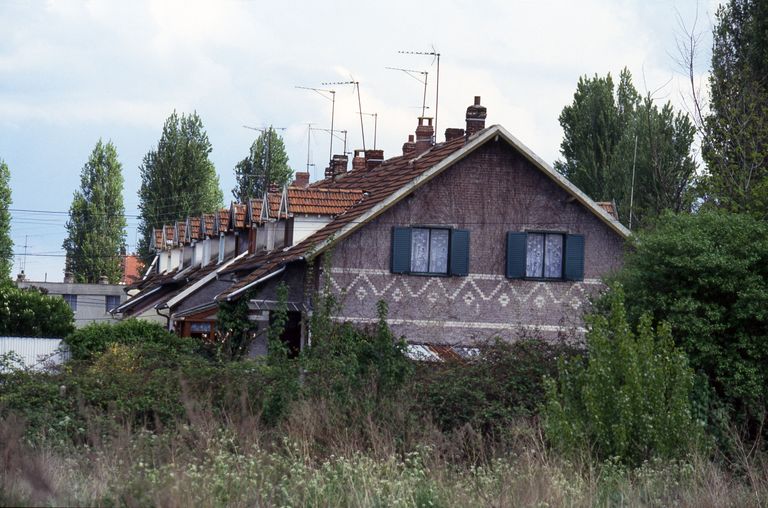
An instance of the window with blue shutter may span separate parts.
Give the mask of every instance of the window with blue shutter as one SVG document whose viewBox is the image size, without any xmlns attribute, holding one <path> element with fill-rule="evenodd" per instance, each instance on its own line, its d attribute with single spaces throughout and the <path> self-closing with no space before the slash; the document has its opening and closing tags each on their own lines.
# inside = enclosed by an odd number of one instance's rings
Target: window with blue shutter
<svg viewBox="0 0 768 508">
<path fill-rule="evenodd" d="M 416 227 L 393 227 L 392 232 L 391 255 L 391 273 L 430 275 L 453 275 L 464 276 L 469 273 L 469 231 L 444 228 Z"/>
<path fill-rule="evenodd" d="M 583 280 L 584 262 L 584 235 L 565 235 L 561 233 L 539 232 L 508 232 L 507 237 L 507 244 L 506 277 L 511 278 L 519 278 L 549 280 Z"/>
</svg>

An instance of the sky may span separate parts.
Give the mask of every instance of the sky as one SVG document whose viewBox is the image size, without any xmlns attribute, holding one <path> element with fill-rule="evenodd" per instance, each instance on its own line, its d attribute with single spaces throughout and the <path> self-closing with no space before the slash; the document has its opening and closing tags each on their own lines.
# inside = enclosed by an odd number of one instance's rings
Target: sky
<svg viewBox="0 0 768 508">
<path fill-rule="evenodd" d="M 359 81 L 367 149 L 372 147 L 377 113 L 376 145 L 387 157 L 399 154 L 421 111 L 423 86 L 415 77 L 386 67 L 428 71 L 427 116 L 434 113 L 437 64 L 432 57 L 402 54 L 398 51 L 440 52 L 438 142 L 446 127 L 464 127 L 465 109 L 478 94 L 488 109 L 487 125 L 499 123 L 550 164 L 558 159 L 562 132 L 557 116 L 571 102 L 579 76 L 617 74 L 627 66 L 640 93 L 652 93 L 655 100 L 686 108 L 689 85 L 679 66 L 676 42 L 682 22 L 702 32 L 696 66 L 697 80 L 704 82 L 711 53 L 711 28 L 717 0 L 464 1 L 348 1 L 142 0 L 120 1 L 82 0 L 0 0 L 0 154 L 11 170 L 14 277 L 24 266 L 28 279 L 62 281 L 67 212 L 89 154 L 99 139 L 115 143 L 123 169 L 128 249 L 133 251 L 137 243 L 139 167 L 145 154 L 157 145 L 165 119 L 174 111 L 199 113 L 214 149 L 211 154 L 228 204 L 232 199 L 235 164 L 244 157 L 258 132 L 245 127 L 281 127 L 292 169 L 306 171 L 308 157 L 313 181 L 321 176 L 328 160 L 329 134 L 314 129 L 329 129 L 332 103 L 321 95 L 295 86 L 336 89 L 335 128 L 349 131 L 347 149 L 363 148 L 356 94 L 352 85 L 322 86 L 322 82 Z M 341 141 L 335 141 L 334 153 L 341 153 Z"/>
</svg>

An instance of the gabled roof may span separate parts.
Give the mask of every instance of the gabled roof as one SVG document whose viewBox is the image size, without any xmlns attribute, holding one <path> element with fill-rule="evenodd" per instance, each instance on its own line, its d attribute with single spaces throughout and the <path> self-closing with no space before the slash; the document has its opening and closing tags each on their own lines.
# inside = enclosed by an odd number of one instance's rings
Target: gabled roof
<svg viewBox="0 0 768 508">
<path fill-rule="evenodd" d="M 177 242 L 180 246 L 188 243 L 187 232 L 187 225 L 186 221 L 177 221 L 175 231 Z"/>
<path fill-rule="evenodd" d="M 230 223 L 230 214 L 228 209 L 222 208 L 216 212 L 216 228 L 219 233 L 224 233 L 229 229 Z"/>
<path fill-rule="evenodd" d="M 188 220 L 188 228 L 187 228 L 190 241 L 195 241 L 201 238 L 201 217 L 196 216 L 194 217 L 189 217 Z"/>
<path fill-rule="evenodd" d="M 235 229 L 241 229 L 245 227 L 247 218 L 247 204 L 236 203 L 232 202 L 230 209 L 230 216 L 231 226 Z"/>
<path fill-rule="evenodd" d="M 329 215 L 334 216 L 342 213 L 363 198 L 364 192 L 358 189 L 340 189 L 315 187 L 311 188 L 293 187 L 287 187 L 287 207 L 289 214 L 300 214 Z"/>
<path fill-rule="evenodd" d="M 364 196 L 324 227 L 296 245 L 280 251 L 255 255 L 241 261 L 242 266 L 257 266 L 254 270 L 225 292 L 219 295 L 218 299 L 233 299 L 249 288 L 255 285 L 272 271 L 291 261 L 313 257 L 357 230 L 452 165 L 466 157 L 490 140 L 503 139 L 526 158 L 531 164 L 583 205 L 615 232 L 625 239 L 631 233 L 620 222 L 561 175 L 501 126 L 495 124 L 467 138 L 459 137 L 434 146 L 415 158 L 400 156 L 386 160 L 380 166 L 355 170 L 334 179 L 327 179 L 313 184 L 307 189 L 363 189 Z M 230 270 L 236 270 L 238 266 L 231 266 Z"/>
<path fill-rule="evenodd" d="M 212 237 L 217 232 L 216 227 L 216 213 L 207 213 L 202 216 L 201 232 L 203 236 Z"/>
</svg>

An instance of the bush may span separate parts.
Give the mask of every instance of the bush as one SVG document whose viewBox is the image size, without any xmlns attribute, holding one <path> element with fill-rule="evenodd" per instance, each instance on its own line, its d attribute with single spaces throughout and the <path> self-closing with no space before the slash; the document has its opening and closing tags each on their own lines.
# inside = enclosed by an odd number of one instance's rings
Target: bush
<svg viewBox="0 0 768 508">
<path fill-rule="evenodd" d="M 182 338 L 164 329 L 160 324 L 136 319 L 128 319 L 114 324 L 110 323 L 92 323 L 72 333 L 64 339 L 74 360 L 91 360 L 100 353 L 104 352 L 112 344 L 131 345 L 152 343 L 175 353 L 190 354 L 196 351 L 198 344 L 190 338 Z"/>
<path fill-rule="evenodd" d="M 12 282 L 0 279 L 0 335 L 62 338 L 74 330 L 74 315 L 68 304 L 60 297 L 46 295 L 36 288 L 23 289 L 17 288 Z"/>
<path fill-rule="evenodd" d="M 478 357 L 469 361 L 455 360 L 442 365 L 428 364 L 419 367 L 422 404 L 438 426 L 445 431 L 455 430 L 467 424 L 486 434 L 499 434 L 512 425 L 513 419 L 535 415 L 544 396 L 543 377 L 556 375 L 558 357 L 575 355 L 575 349 L 564 344 L 525 338 L 513 343 L 497 340 L 482 348 Z"/>
<path fill-rule="evenodd" d="M 688 355 L 692 367 L 706 378 L 738 424 L 748 423 L 753 433 L 762 425 L 768 393 L 768 345 L 768 224 L 748 216 L 721 212 L 709 212 L 695 215 L 665 215 L 655 229 L 638 235 L 632 252 L 627 256 L 625 268 L 616 278 L 624 286 L 627 297 L 627 309 L 632 322 L 637 323 L 642 315 L 649 313 L 655 322 L 668 321 L 675 341 Z"/>
<path fill-rule="evenodd" d="M 652 458 L 680 458 L 690 451 L 699 434 L 699 427 L 692 417 L 690 398 L 693 387 L 694 374 L 684 353 L 674 346 L 669 326 L 662 323 L 654 333 L 648 316 L 641 318 L 635 334 L 626 319 L 622 287 L 616 287 L 607 295 L 608 315 L 591 315 L 586 318 L 589 328 L 587 339 L 588 356 L 585 361 L 562 361 L 557 382 L 547 379 L 547 401 L 544 412 L 546 437 L 559 449 L 570 455 L 589 448 L 599 459 L 615 459 L 631 465 L 637 465 Z"/>
</svg>

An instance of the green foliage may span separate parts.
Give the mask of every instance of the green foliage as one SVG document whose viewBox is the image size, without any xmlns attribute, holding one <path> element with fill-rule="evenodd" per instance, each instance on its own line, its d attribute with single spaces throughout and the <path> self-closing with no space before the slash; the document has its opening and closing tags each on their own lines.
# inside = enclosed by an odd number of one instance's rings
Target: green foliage
<svg viewBox="0 0 768 508">
<path fill-rule="evenodd" d="M 213 355 L 217 358 L 224 360 L 238 360 L 247 354 L 249 346 L 254 337 L 253 324 L 248 318 L 248 302 L 252 296 L 252 292 L 248 292 L 238 299 L 232 302 L 223 301 L 219 303 L 217 315 L 217 329 L 214 342 L 209 345 L 214 348 Z"/>
<path fill-rule="evenodd" d="M 654 320 L 668 322 L 677 343 L 688 355 L 693 368 L 704 375 L 739 423 L 750 422 L 755 429 L 762 420 L 768 395 L 768 372 L 765 367 L 768 362 L 768 225 L 749 216 L 722 212 L 711 212 L 694 215 L 666 215 L 655 229 L 637 236 L 634 250 L 627 256 L 624 270 L 617 277 L 626 289 L 629 316 L 636 322 L 642 314 L 649 313 Z"/>
<path fill-rule="evenodd" d="M 222 205 L 223 198 L 215 168 L 209 157 L 212 147 L 199 116 L 195 113 L 178 116 L 175 110 L 166 121 L 157 147 L 146 154 L 140 167 L 141 183 L 139 194 L 140 226 L 139 252 L 146 263 L 150 262 L 153 243 L 151 236 L 153 228 L 183 220 L 190 215 L 212 212 Z"/>
<path fill-rule="evenodd" d="M 234 197 L 238 202 L 246 203 L 253 198 L 260 198 L 263 194 L 268 173 L 270 183 L 282 187 L 290 182 L 293 174 L 288 164 L 288 158 L 282 137 L 270 128 L 260 134 L 250 147 L 249 155 L 235 166 L 236 187 L 232 191 Z"/>
<path fill-rule="evenodd" d="M 696 130 L 686 115 L 675 111 L 669 101 L 659 109 L 650 96 L 642 99 L 634 87 L 629 70 L 623 69 L 617 89 L 610 74 L 605 77 L 580 77 L 572 104 L 564 108 L 559 119 L 564 131 L 564 138 L 561 144 L 562 160 L 555 163 L 554 167 L 593 199 L 600 201 L 615 200 L 622 222 L 628 223 L 635 145 L 637 141 L 633 219 L 636 224 L 649 222 L 665 210 L 685 211 L 690 209 L 692 201 L 691 187 L 695 176 L 695 162 L 690 152 Z"/>
<path fill-rule="evenodd" d="M 635 466 L 652 458 L 680 458 L 690 452 L 699 434 L 699 427 L 692 417 L 690 398 L 693 387 L 694 375 L 683 352 L 675 347 L 669 326 L 663 323 L 654 332 L 649 315 L 641 317 L 635 334 L 627 321 L 623 290 L 616 285 L 608 294 L 606 304 L 609 309 L 607 316 L 596 314 L 587 317 L 589 329 L 587 336 L 588 357 L 585 361 L 562 361 L 557 382 L 550 378 L 546 380 L 547 401 L 544 411 L 546 434 L 551 443 L 566 453 L 577 453 L 589 448 L 600 460 L 612 458 Z"/>
<path fill-rule="evenodd" d="M 713 204 L 731 211 L 752 213 L 761 218 L 768 218 L 768 118 L 768 26 L 768 4 L 761 0 L 731 0 L 718 8 L 713 36 L 712 69 L 709 80 L 710 88 L 710 113 L 705 120 L 704 131 L 703 155 L 710 173 L 705 181 L 709 200 Z"/>
<path fill-rule="evenodd" d="M 556 376 L 558 357 L 570 357 L 577 353 L 576 348 L 562 344 L 556 344 L 538 339 L 522 339 L 513 343 L 497 340 L 481 348 L 478 356 L 470 360 L 458 360 L 441 365 L 427 364 L 419 366 L 419 384 L 423 386 L 421 403 L 443 431 L 452 431 L 467 425 L 486 434 L 499 436 L 513 427 L 515 419 L 535 415 L 545 394 L 543 380 L 545 376 Z"/>
<path fill-rule="evenodd" d="M 92 323 L 71 333 L 65 340 L 72 358 L 76 360 L 91 360 L 114 344 L 126 345 L 143 344 L 152 344 L 172 350 L 184 352 L 190 354 L 195 351 L 197 345 L 190 339 L 180 337 L 164 329 L 160 324 L 136 319 L 128 319 L 115 323 Z"/>
<path fill-rule="evenodd" d="M 6 163 L 0 158 L 0 280 L 10 278 L 13 264 L 13 243 L 10 236 L 11 224 L 11 215 L 9 209 L 12 202 L 11 196 L 10 179 L 10 171 Z"/>
<path fill-rule="evenodd" d="M 122 258 L 125 248 L 125 210 L 123 202 L 123 183 L 122 168 L 115 148 L 111 141 L 105 144 L 99 139 L 82 171 L 80 189 L 75 192 L 69 212 L 69 219 L 66 226 L 68 235 L 62 245 L 67 254 L 66 261 L 66 270 L 72 272 L 77 283 L 98 283 L 101 276 L 107 276 L 110 283 L 118 283 L 122 275 Z"/>
<path fill-rule="evenodd" d="M 60 297 L 47 295 L 35 288 L 23 289 L 18 288 L 8 280 L 0 280 L 0 334 L 16 336 L 43 337 L 62 338 L 74 330 L 74 315 L 68 304 Z"/>
</svg>

